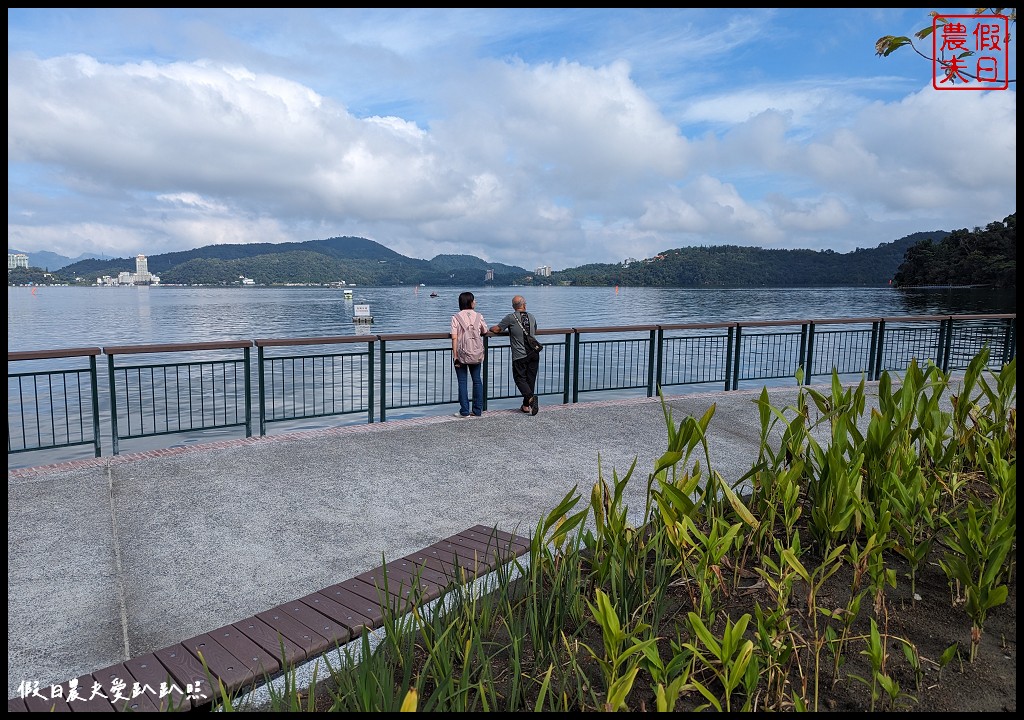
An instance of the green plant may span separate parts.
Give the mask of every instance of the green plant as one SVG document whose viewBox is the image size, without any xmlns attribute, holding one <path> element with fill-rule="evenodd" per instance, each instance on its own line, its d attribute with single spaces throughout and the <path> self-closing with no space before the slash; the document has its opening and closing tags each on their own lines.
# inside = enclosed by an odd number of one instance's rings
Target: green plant
<svg viewBox="0 0 1024 720">
<path fill-rule="evenodd" d="M 642 623 L 636 623 L 628 632 L 623 628 L 607 595 L 598 588 L 595 592 L 595 603 L 587 603 L 595 620 L 601 626 L 603 642 L 603 654 L 599 654 L 588 647 L 584 646 L 598 662 L 605 680 L 606 688 L 606 710 L 613 711 L 627 709 L 626 698 L 631 690 L 645 653 L 655 646 L 656 638 L 646 637 L 650 627 Z"/>
<path fill-rule="evenodd" d="M 860 653 L 869 658 L 872 673 L 870 679 L 854 675 L 850 676 L 868 686 L 871 693 L 871 710 L 874 711 L 876 703 L 880 698 L 883 691 L 889 699 L 891 711 L 896 709 L 898 703 L 906 699 L 911 699 L 904 695 L 897 681 L 885 672 L 888 657 L 875 619 L 871 618 L 870 634 L 866 640 L 866 648 Z"/>
<path fill-rule="evenodd" d="M 693 680 L 694 687 L 719 711 L 731 712 L 733 694 L 740 685 L 744 685 L 745 693 L 744 711 L 749 710 L 752 703 L 759 670 L 758 662 L 754 654 L 754 643 L 743 637 L 751 616 L 745 613 L 734 625 L 730 618 L 726 621 L 721 641 L 717 640 L 697 614 L 690 612 L 687 617 L 699 643 L 694 642 L 686 644 L 697 660 L 714 674 L 724 690 L 724 708 L 715 694 L 706 684 Z"/>
<path fill-rule="evenodd" d="M 943 540 L 949 551 L 945 553 L 940 565 L 948 578 L 961 584 L 966 593 L 965 609 L 972 622 L 970 661 L 975 661 L 987 614 L 992 608 L 1005 603 L 1009 589 L 1002 583 L 1004 572 L 1003 562 L 1016 540 L 1015 518 L 1000 514 L 998 505 L 983 508 L 980 503 L 972 502 L 967 507 L 964 517 L 958 520 L 945 520 L 951 534 Z"/>
</svg>

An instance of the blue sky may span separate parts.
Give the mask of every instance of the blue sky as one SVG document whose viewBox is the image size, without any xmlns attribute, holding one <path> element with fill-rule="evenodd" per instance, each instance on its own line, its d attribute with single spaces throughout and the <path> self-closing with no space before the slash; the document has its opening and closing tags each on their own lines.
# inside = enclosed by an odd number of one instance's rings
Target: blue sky
<svg viewBox="0 0 1024 720">
<path fill-rule="evenodd" d="M 932 88 L 931 63 L 906 47 L 886 58 L 875 56 L 874 43 L 882 34 L 909 35 L 932 22 L 925 9 L 505 9 L 8 9 L 8 248 L 65 254 L 152 255 L 221 243 L 301 241 L 348 235 L 367 237 L 412 258 L 457 252 L 533 269 L 648 257 L 667 249 L 704 244 L 852 251 L 892 241 L 913 232 L 980 227 L 1016 211 L 1016 84 L 1005 91 L 939 91 Z M 935 8 L 945 14 L 971 14 L 971 9 Z M 1010 45 L 1010 77 L 1015 79 L 1015 45 Z"/>
</svg>

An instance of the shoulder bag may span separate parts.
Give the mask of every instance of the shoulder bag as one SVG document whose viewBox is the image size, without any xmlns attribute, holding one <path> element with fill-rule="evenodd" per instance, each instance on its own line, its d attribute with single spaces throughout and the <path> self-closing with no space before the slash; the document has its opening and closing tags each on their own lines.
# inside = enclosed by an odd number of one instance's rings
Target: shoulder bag
<svg viewBox="0 0 1024 720">
<path fill-rule="evenodd" d="M 522 322 L 520 314 L 516 313 L 516 318 L 524 332 L 524 344 L 527 350 L 528 354 L 540 354 L 544 346 L 531 334 L 526 329 Z"/>
</svg>

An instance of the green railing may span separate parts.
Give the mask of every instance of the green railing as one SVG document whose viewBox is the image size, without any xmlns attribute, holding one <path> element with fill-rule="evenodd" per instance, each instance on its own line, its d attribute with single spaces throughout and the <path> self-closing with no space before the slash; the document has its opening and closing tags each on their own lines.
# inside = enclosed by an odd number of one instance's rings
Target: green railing
<svg viewBox="0 0 1024 720">
<path fill-rule="evenodd" d="M 101 347 L 45 351 L 9 352 L 8 395 L 8 454 L 53 448 L 58 448 L 92 444 L 96 458 L 101 456 L 100 419 L 96 356 L 101 355 Z M 67 366 L 35 371 L 11 372 L 12 362 L 17 367 L 41 363 Z M 83 360 L 89 363 L 87 367 L 80 366 Z"/>
<path fill-rule="evenodd" d="M 243 427 L 247 438 L 252 435 L 253 407 L 257 407 L 259 434 L 266 435 L 268 423 L 364 415 L 367 423 L 387 420 L 388 412 L 457 403 L 457 388 L 448 333 L 244 340 L 215 343 L 126 346 L 9 353 L 8 396 L 9 454 L 93 443 L 96 457 L 101 456 L 101 419 L 106 418 L 113 454 L 119 454 L 121 440 L 173 434 L 201 435 L 207 431 Z M 990 368 L 996 370 L 1016 355 L 1016 314 L 822 319 L 550 329 L 537 333 L 544 344 L 536 390 L 538 395 L 561 396 L 561 403 L 577 403 L 583 393 L 656 394 L 660 387 L 710 385 L 729 391 L 753 384 L 838 375 L 878 380 L 884 371 L 904 371 L 912 360 L 934 363 L 945 371 L 962 370 L 983 347 L 990 348 Z M 487 336 L 484 371 L 485 402 L 519 397 L 511 376 L 511 350 L 505 337 Z M 107 385 L 101 389 L 97 379 L 96 356 L 107 354 Z M 129 363 L 124 359 L 145 354 L 162 356 L 150 364 Z M 256 366 L 250 365 L 252 346 L 259 352 Z"/>
</svg>

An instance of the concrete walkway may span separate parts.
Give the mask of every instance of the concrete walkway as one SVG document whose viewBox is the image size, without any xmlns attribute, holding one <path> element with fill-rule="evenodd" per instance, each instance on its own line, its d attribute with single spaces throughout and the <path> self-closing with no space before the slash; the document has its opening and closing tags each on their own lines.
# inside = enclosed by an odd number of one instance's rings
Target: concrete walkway
<svg viewBox="0 0 1024 720">
<path fill-rule="evenodd" d="M 57 683 L 234 622 L 408 554 L 478 523 L 530 536 L 538 522 L 575 486 L 586 504 L 600 467 L 608 482 L 638 460 L 627 501 L 637 522 L 643 514 L 648 473 L 667 446 L 666 427 L 660 400 L 643 398 L 543 406 L 535 418 L 515 410 L 495 410 L 480 418 L 430 417 L 222 442 L 9 471 L 8 540 L 9 697 L 17 696 L 20 682 Z M 665 400 L 677 424 L 686 415 L 702 416 L 713 403 L 717 409 L 709 428 L 712 467 L 730 481 L 745 474 L 759 448 L 758 390 L 672 396 Z M 793 404 L 797 388 L 769 390 L 776 408 Z"/>
</svg>

